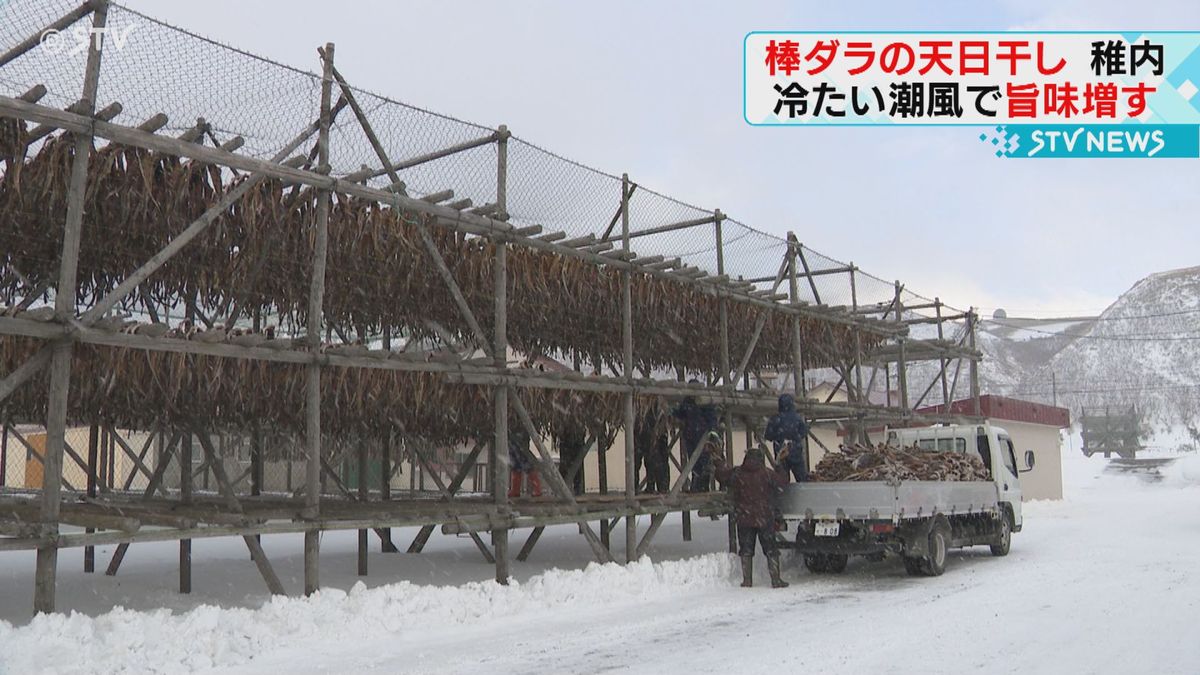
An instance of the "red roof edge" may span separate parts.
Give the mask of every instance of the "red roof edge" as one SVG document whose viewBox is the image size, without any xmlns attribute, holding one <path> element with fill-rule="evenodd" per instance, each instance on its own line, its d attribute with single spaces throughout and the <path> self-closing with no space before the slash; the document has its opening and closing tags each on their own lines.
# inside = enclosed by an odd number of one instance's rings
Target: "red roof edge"
<svg viewBox="0 0 1200 675">
<path fill-rule="evenodd" d="M 1070 415 L 1068 409 L 1040 403 L 995 395 L 981 395 L 980 400 L 980 412 L 982 416 L 995 420 L 1005 420 L 1064 428 L 1070 427 Z M 951 413 L 968 415 L 973 414 L 973 405 L 971 399 L 962 399 L 951 403 Z M 914 411 L 920 413 L 935 413 L 942 412 L 942 405 L 925 407 Z"/>
</svg>

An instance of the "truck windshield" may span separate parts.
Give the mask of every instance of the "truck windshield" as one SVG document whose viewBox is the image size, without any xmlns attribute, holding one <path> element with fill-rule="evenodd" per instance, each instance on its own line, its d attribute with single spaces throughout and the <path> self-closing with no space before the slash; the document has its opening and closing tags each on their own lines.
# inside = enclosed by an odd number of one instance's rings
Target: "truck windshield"
<svg viewBox="0 0 1200 675">
<path fill-rule="evenodd" d="M 1004 437 L 1000 437 L 1000 450 L 1003 462 L 1008 470 L 1012 475 L 1016 476 L 1018 472 L 1015 460 L 1015 454 L 1013 450 L 1013 445 L 1011 439 Z"/>
</svg>

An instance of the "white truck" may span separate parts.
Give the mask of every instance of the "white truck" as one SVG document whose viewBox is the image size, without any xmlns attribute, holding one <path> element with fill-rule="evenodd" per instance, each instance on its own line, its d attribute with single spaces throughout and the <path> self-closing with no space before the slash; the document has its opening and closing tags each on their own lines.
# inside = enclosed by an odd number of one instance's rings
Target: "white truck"
<svg viewBox="0 0 1200 675">
<path fill-rule="evenodd" d="M 909 575 L 937 576 L 944 572 L 948 549 L 988 544 L 994 556 L 1008 555 L 1012 533 L 1022 530 L 1021 495 L 1019 473 L 1033 469 L 1033 452 L 1025 452 L 1025 467 L 1019 470 L 1013 444 L 1006 430 L 986 423 L 975 425 L 951 425 L 891 430 L 888 435 L 888 445 L 913 446 L 930 451 L 974 454 L 982 460 L 992 479 L 985 481 L 877 481 L 808 482 L 788 484 L 778 503 L 789 530 L 795 530 L 795 549 L 804 556 L 805 566 L 814 573 L 839 573 L 845 570 L 849 556 L 860 555 L 876 561 L 891 555 L 901 556 Z"/>
</svg>

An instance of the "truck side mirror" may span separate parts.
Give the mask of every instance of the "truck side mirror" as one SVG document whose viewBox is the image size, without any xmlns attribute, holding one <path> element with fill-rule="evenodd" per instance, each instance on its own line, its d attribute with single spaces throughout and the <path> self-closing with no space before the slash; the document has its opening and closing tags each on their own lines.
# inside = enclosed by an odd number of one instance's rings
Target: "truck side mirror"
<svg viewBox="0 0 1200 675">
<path fill-rule="evenodd" d="M 1027 450 L 1025 453 L 1025 457 L 1026 471 L 1030 471 L 1034 468 L 1035 464 L 1035 456 L 1033 450 Z"/>
</svg>

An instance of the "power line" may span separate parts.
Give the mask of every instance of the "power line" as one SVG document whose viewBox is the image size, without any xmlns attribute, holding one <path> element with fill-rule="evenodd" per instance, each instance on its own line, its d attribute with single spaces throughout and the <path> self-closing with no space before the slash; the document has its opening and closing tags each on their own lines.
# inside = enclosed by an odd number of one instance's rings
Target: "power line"
<svg viewBox="0 0 1200 675">
<path fill-rule="evenodd" d="M 1039 320 L 1051 320 L 1061 318 L 1074 318 L 1092 316 L 1097 316 L 1111 309 L 1113 304 L 1102 307 L 1082 308 L 1078 307 L 1068 308 L 1016 309 L 1009 307 L 976 307 L 980 312 L 999 309 L 1009 312 L 1029 312 L 1042 313 L 1051 315 L 1038 317 L 1010 316 L 1006 318 L 1010 320 L 1014 319 L 1027 318 Z M 1156 302 L 1138 301 L 1137 305 L 1144 308 L 1163 307 L 1178 307 L 1178 302 L 1160 300 Z"/>
<path fill-rule="evenodd" d="M 1056 392 L 1060 395 L 1071 394 L 1086 394 L 1153 391 L 1196 390 L 1200 390 L 1200 384 L 1164 384 L 1150 386 L 1136 385 L 1125 387 L 1115 387 L 1066 390 L 1060 389 Z M 1049 395 L 1053 392 L 1049 389 L 1014 390 L 1008 393 L 1012 395 Z"/>
<path fill-rule="evenodd" d="M 1169 341 L 1185 341 L 1200 340 L 1200 335 L 1163 335 L 1152 333 L 1132 333 L 1121 335 L 1097 335 L 1081 333 L 1073 333 L 1061 331 L 1050 331 L 1032 328 L 1011 326 L 1006 327 L 1045 335 L 1107 341 L 1146 342 Z"/>
<path fill-rule="evenodd" d="M 1061 322 L 1080 323 L 1091 321 L 1097 322 L 1104 321 L 1117 321 L 1147 318 L 1157 318 L 1193 314 L 1200 313 L 1200 308 L 1193 308 L 1168 312 L 1123 316 L 1106 316 L 1089 317 L 1079 316 L 1075 317 L 1065 316 L 1061 318 Z M 994 323 L 1007 327 L 1020 329 L 1022 327 L 1002 322 L 1016 320 L 1023 317 L 1009 317 L 1005 319 L 984 319 L 983 321 Z M 1052 322 L 1060 319 L 1052 317 L 1040 318 L 1034 317 L 1032 320 Z"/>
</svg>

